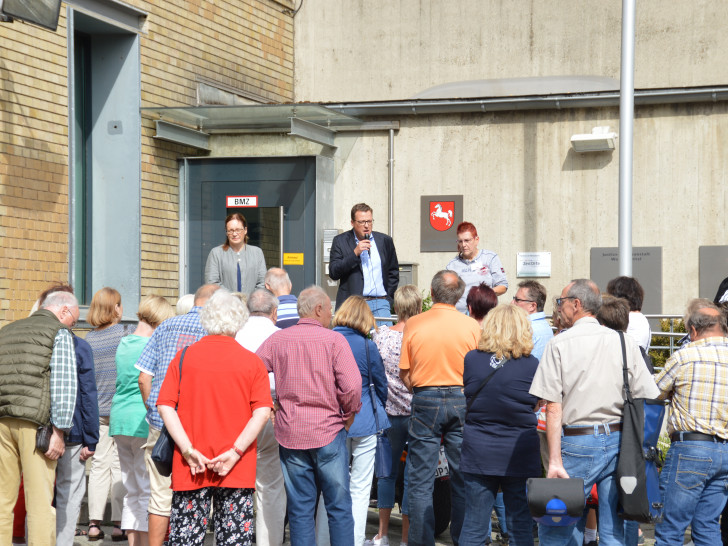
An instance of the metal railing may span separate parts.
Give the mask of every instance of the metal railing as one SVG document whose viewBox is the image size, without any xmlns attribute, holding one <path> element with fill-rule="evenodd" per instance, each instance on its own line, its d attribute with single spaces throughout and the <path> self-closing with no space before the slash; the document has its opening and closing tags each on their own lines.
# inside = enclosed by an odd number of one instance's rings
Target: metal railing
<svg viewBox="0 0 728 546">
<path fill-rule="evenodd" d="M 682 320 L 683 316 L 681 315 L 662 315 L 648 314 L 644 316 L 651 321 L 659 321 L 663 319 L 669 319 L 670 330 L 665 332 L 652 330 L 652 338 L 657 337 L 667 337 L 669 341 L 668 345 L 653 345 L 652 340 L 650 341 L 649 350 L 655 349 L 658 350 L 669 350 L 669 354 L 671 355 L 679 348 L 678 341 L 686 335 L 684 332 L 675 332 L 674 329 L 676 320 Z"/>
</svg>

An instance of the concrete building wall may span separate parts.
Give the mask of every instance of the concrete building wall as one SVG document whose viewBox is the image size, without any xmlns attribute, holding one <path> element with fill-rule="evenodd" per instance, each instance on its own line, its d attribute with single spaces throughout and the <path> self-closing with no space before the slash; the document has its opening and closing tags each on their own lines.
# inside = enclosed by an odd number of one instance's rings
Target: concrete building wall
<svg viewBox="0 0 728 546">
<path fill-rule="evenodd" d="M 590 276 L 590 248 L 618 246 L 619 151 L 582 154 L 571 151 L 570 136 L 576 133 L 586 133 L 598 125 L 618 126 L 618 109 L 597 109 L 401 117 L 395 140 L 393 236 L 400 260 L 419 263 L 419 289 L 426 290 L 434 273 L 445 266 L 457 251 L 454 239 L 452 252 L 420 252 L 420 195 L 457 194 L 464 195 L 464 218 L 477 226 L 482 247 L 499 253 L 512 287 L 500 301 L 509 301 L 515 293 L 517 252 L 549 251 L 552 255 L 552 277 L 541 280 L 551 295 L 557 295 L 570 279 Z M 722 135 L 728 128 L 728 107 L 726 103 L 638 107 L 635 124 L 633 246 L 662 246 L 663 313 L 681 313 L 688 299 L 698 294 L 698 246 L 723 244 L 728 237 L 728 221 L 722 212 L 728 202 L 728 159 L 721 149 Z M 334 225 L 325 227 L 350 229 L 350 206 L 363 200 L 374 208 L 375 230 L 388 232 L 388 135 L 384 132 L 337 135 Z M 220 156 L 262 156 L 325 153 L 322 147 L 284 136 L 247 136 L 216 136 L 214 146 Z"/>
<path fill-rule="evenodd" d="M 404 99 L 432 86 L 455 81 L 536 76 L 560 76 L 591 75 L 619 78 L 621 39 L 621 2 L 600 2 L 480 0 L 455 0 L 444 2 L 429 0 L 307 0 L 295 19 L 296 81 L 296 101 L 360 101 Z M 721 58 L 728 40 L 720 23 L 728 18 L 728 3 L 704 0 L 669 2 L 646 0 L 637 2 L 636 23 L 636 60 L 635 87 L 642 88 L 709 85 L 727 81 L 728 68 Z"/>
<path fill-rule="evenodd" d="M 67 6 L 63 4 L 58 29 L 54 32 L 22 23 L 0 24 L 0 159 L 0 324 L 26 316 L 38 293 L 54 281 L 69 280 L 69 156 Z M 285 102 L 293 99 L 293 0 L 225 0 L 215 3 L 192 0 L 159 1 L 131 0 L 126 3 L 148 14 L 140 38 L 141 84 L 141 106 L 196 106 L 199 83 L 214 87 L 247 100 Z M 141 136 L 142 154 L 141 177 L 141 294 L 157 293 L 175 301 L 179 290 L 178 238 L 179 212 L 177 159 L 186 155 L 200 155 L 200 151 L 155 140 L 153 120 L 142 116 Z M 119 226 L 119 236 L 123 236 L 123 226 Z"/>
</svg>

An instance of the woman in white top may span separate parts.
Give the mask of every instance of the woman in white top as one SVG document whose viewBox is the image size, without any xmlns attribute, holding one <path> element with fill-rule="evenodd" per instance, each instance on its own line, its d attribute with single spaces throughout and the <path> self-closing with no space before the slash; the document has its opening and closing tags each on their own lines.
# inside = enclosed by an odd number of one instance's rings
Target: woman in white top
<svg viewBox="0 0 728 546">
<path fill-rule="evenodd" d="M 632 337 L 637 343 L 641 347 L 646 351 L 649 349 L 651 338 L 651 331 L 649 323 L 646 317 L 642 314 L 641 310 L 644 297 L 644 290 L 636 279 L 632 277 L 621 276 L 609 281 L 607 288 L 607 293 L 613 296 L 626 299 L 630 304 L 629 324 L 626 333 Z"/>
</svg>

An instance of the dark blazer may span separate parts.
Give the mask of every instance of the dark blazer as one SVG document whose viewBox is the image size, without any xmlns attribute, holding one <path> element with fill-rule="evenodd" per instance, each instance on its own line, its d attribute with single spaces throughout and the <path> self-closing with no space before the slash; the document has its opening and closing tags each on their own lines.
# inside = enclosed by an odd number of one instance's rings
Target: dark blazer
<svg viewBox="0 0 728 546">
<path fill-rule="evenodd" d="M 97 390 L 92 349 L 86 340 L 73 336 L 76 355 L 78 384 L 77 396 L 73 419 L 73 424 L 66 441 L 70 444 L 81 444 L 90 450 L 95 451 L 99 436 L 99 418 L 97 398 Z"/>
<path fill-rule="evenodd" d="M 332 280 L 340 280 L 336 301 L 336 310 L 351 295 L 362 295 L 364 285 L 361 258 L 353 252 L 357 242 L 353 229 L 336 236 L 333 240 L 330 252 L 329 275 Z M 391 305 L 394 295 L 399 283 L 399 265 L 392 238 L 387 235 L 377 232 L 372 232 L 375 244 L 380 255 L 384 287 Z"/>
</svg>

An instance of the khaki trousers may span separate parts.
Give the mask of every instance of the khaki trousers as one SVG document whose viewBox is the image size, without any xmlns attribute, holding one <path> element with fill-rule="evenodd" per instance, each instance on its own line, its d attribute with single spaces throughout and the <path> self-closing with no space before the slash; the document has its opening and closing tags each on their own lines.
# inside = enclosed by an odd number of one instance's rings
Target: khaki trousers
<svg viewBox="0 0 728 546">
<path fill-rule="evenodd" d="M 150 426 L 147 442 L 143 447 L 145 451 L 144 458 L 148 474 L 150 485 L 150 492 L 148 510 L 150 514 L 166 517 L 170 517 L 171 511 L 173 492 L 171 488 L 171 477 L 166 477 L 162 476 L 157 472 L 156 467 L 151 457 L 154 446 L 162 431 Z"/>
<path fill-rule="evenodd" d="M 48 460 L 43 454 L 35 452 L 35 442 L 37 425 L 28 421 L 12 418 L 1 418 L 0 423 L 0 545 L 10 545 L 12 540 L 13 512 L 17 497 L 22 473 L 24 480 L 25 496 L 27 512 L 28 543 L 36 546 L 55 545 L 56 512 L 52 506 L 56 461 Z"/>
<path fill-rule="evenodd" d="M 121 520 L 123 501 L 126 492 L 121 480 L 121 473 L 118 455 L 115 442 L 109 434 L 109 416 L 100 417 L 99 440 L 91 462 L 88 483 L 88 502 L 89 520 L 103 521 L 107 500 L 111 496 L 111 520 L 117 522 Z"/>
</svg>

